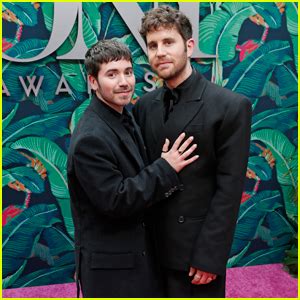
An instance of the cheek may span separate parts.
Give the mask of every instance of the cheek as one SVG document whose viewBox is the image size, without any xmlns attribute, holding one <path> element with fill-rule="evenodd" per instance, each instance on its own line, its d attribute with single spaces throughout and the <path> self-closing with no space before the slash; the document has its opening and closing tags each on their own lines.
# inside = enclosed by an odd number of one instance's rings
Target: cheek
<svg viewBox="0 0 300 300">
<path fill-rule="evenodd" d="M 135 76 L 134 76 L 130 79 L 129 83 L 130 81 L 130 85 L 135 85 L 136 81 Z"/>
</svg>

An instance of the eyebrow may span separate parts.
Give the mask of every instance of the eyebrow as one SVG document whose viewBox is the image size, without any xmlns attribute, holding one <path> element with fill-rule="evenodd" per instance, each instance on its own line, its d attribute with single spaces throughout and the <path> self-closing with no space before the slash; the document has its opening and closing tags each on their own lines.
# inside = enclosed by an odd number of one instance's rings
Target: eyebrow
<svg viewBox="0 0 300 300">
<path fill-rule="evenodd" d="M 175 41 L 175 38 L 171 37 L 167 37 L 163 39 L 162 42 L 169 41 Z M 148 44 L 146 45 L 157 44 L 157 42 L 155 41 L 150 41 L 146 43 Z"/>
<path fill-rule="evenodd" d="M 114 68 L 116 69 L 108 69 L 106 72 L 106 73 L 111 72 L 118 72 L 121 70 Z M 133 67 L 128 67 L 124 69 L 126 70 L 124 71 L 131 70 L 133 69 Z"/>
</svg>

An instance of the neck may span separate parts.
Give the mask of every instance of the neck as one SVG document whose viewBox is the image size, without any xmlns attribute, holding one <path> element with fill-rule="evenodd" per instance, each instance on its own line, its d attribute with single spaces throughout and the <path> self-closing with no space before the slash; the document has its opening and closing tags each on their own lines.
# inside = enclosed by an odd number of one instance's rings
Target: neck
<svg viewBox="0 0 300 300">
<path fill-rule="evenodd" d="M 187 79 L 192 73 L 192 67 L 190 63 L 188 63 L 183 71 L 175 77 L 168 80 L 166 80 L 166 84 L 170 89 L 174 89 L 175 88 Z"/>
<path fill-rule="evenodd" d="M 125 107 L 121 106 L 115 105 L 111 103 L 108 102 L 102 98 L 99 94 L 99 93 L 96 92 L 96 97 L 97 95 L 98 100 L 103 102 L 117 112 L 121 114 L 123 113 L 123 108 Z"/>
</svg>

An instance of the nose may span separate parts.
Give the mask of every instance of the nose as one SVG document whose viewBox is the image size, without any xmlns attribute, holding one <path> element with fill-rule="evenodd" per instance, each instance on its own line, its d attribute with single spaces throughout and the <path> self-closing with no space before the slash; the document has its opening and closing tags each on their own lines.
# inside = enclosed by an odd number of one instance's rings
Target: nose
<svg viewBox="0 0 300 300">
<path fill-rule="evenodd" d="M 125 75 L 123 74 L 121 74 L 119 78 L 119 85 L 122 86 L 128 86 L 129 84 L 127 79 Z"/>
<path fill-rule="evenodd" d="M 162 45 L 158 45 L 157 47 L 156 56 L 161 57 L 161 56 L 165 56 L 166 54 L 165 49 Z"/>
</svg>

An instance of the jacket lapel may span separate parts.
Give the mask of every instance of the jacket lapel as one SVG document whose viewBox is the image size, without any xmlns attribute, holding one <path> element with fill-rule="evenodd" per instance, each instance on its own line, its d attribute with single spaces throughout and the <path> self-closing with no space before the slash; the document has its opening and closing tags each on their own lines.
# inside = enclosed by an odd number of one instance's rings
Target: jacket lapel
<svg viewBox="0 0 300 300">
<path fill-rule="evenodd" d="M 164 94 L 163 89 L 159 89 L 158 93 L 154 99 L 152 101 L 151 109 L 150 113 L 149 118 L 151 118 L 150 122 L 152 138 L 153 144 L 156 144 L 162 132 L 164 125 L 163 114 L 164 116 L 164 107 L 163 98 Z"/>
<path fill-rule="evenodd" d="M 118 118 L 106 109 L 100 102 L 101 100 L 94 96 L 91 102 L 91 107 L 98 115 L 111 129 L 117 136 L 121 141 L 127 150 L 133 160 L 138 166 L 140 170 L 144 167 L 144 162 L 140 154 L 138 147 L 134 142 L 128 131 L 127 131 Z"/>
<path fill-rule="evenodd" d="M 138 145 L 140 152 L 139 152 L 146 166 L 149 163 L 146 151 L 146 149 L 140 128 L 139 127 L 136 123 L 133 116 L 132 116 L 134 127 L 136 133 L 136 137 Z"/>
<path fill-rule="evenodd" d="M 171 141 L 171 147 L 177 138 L 179 134 L 183 132 L 187 126 L 201 110 L 204 103 L 202 97 L 204 91 L 207 85 L 207 81 L 201 74 L 197 72 L 196 74 L 196 78 L 193 85 L 189 88 L 189 92 L 186 96 L 182 96 L 178 104 L 174 106 L 174 110 L 169 116 L 169 118 L 165 124 L 163 122 L 163 93 L 160 93 L 160 99 L 161 107 L 160 105 L 161 123 L 162 125 L 159 123 L 152 125 L 156 128 L 153 129 L 154 134 L 157 134 L 155 153 L 155 156 L 160 155 L 165 138 L 167 138 Z M 154 111 L 158 116 L 157 107 Z"/>
</svg>

